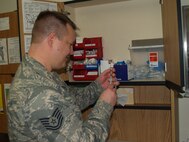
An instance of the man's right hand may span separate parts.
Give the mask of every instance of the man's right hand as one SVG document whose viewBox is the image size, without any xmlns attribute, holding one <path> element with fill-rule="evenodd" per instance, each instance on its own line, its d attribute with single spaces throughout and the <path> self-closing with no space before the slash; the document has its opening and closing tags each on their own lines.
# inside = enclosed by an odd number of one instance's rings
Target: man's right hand
<svg viewBox="0 0 189 142">
<path fill-rule="evenodd" d="M 109 87 L 105 90 L 104 91 L 101 95 L 99 99 L 100 99 L 113 106 L 115 105 L 117 100 L 116 89 L 115 88 L 111 88 Z"/>
</svg>

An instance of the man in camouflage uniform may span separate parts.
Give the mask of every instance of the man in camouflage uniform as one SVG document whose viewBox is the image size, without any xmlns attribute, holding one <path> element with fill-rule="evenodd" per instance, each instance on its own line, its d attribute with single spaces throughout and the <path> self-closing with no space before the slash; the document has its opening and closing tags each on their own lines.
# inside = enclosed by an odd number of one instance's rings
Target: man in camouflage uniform
<svg viewBox="0 0 189 142">
<path fill-rule="evenodd" d="M 72 46 L 75 40 L 76 32 L 75 34 L 76 25 L 67 17 L 61 13 L 52 11 L 43 11 L 38 16 L 32 32 L 32 43 L 28 54 L 19 67 L 12 84 L 10 91 L 8 105 L 9 131 L 9 137 L 11 142 L 103 142 L 107 139 L 109 127 L 109 119 L 116 101 L 116 91 L 113 87 L 119 84 L 115 78 L 115 73 L 109 69 L 105 71 L 99 76 L 97 80 L 93 82 L 86 87 L 80 88 L 68 86 L 59 76 L 57 73 L 53 72 L 54 69 L 59 69 L 66 66 L 66 62 L 68 61 L 68 56 L 73 53 Z M 81 111 L 90 105 L 95 103 L 93 109 L 86 120 L 82 120 Z M 113 81 L 110 85 L 108 78 L 113 74 Z"/>
</svg>

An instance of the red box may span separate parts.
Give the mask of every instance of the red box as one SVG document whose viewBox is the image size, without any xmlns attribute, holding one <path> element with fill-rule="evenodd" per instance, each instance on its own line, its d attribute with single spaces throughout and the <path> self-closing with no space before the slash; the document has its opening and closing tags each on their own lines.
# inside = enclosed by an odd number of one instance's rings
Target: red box
<svg viewBox="0 0 189 142">
<path fill-rule="evenodd" d="M 83 43 L 75 43 L 73 47 L 73 49 L 84 49 L 85 48 L 85 44 Z"/>
<path fill-rule="evenodd" d="M 91 38 L 84 38 L 83 42 L 84 42 L 85 49 L 98 48 L 102 47 L 102 37 L 95 37 Z"/>
<path fill-rule="evenodd" d="M 86 79 L 86 70 L 74 70 L 73 73 L 73 79 L 77 81 L 81 81 Z"/>
<path fill-rule="evenodd" d="M 72 67 L 74 69 L 85 69 L 85 64 L 73 64 Z"/>
<path fill-rule="evenodd" d="M 98 71 L 94 71 L 80 70 L 74 70 L 73 73 L 73 79 L 77 81 L 94 81 L 98 76 Z"/>
<path fill-rule="evenodd" d="M 86 74 L 86 80 L 92 81 L 96 79 L 98 76 L 98 71 L 87 71 Z"/>
</svg>

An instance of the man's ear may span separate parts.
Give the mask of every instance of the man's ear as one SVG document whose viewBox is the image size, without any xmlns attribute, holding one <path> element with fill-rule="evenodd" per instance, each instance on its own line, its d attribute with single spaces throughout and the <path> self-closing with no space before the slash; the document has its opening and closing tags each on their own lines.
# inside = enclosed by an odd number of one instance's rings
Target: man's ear
<svg viewBox="0 0 189 142">
<path fill-rule="evenodd" d="M 47 42 L 48 40 L 48 45 L 51 47 L 53 47 L 53 44 L 56 38 L 56 34 L 53 32 L 52 32 L 48 35 Z"/>
</svg>

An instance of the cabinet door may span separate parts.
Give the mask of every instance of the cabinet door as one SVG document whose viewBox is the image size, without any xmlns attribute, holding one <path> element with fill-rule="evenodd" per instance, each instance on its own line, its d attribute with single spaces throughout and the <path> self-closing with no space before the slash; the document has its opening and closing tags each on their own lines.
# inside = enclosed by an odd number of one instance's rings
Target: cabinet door
<svg viewBox="0 0 189 142">
<path fill-rule="evenodd" d="M 116 109 L 113 113 L 111 120 L 111 124 L 109 136 L 109 140 L 132 142 L 171 142 L 171 114 L 170 110 L 152 110 L 132 109 L 134 110 L 128 109 Z"/>
<path fill-rule="evenodd" d="M 166 70 L 165 76 L 168 83 L 181 87 L 183 87 L 184 83 L 183 72 L 182 45 L 181 26 L 181 22 L 180 17 L 181 19 L 180 12 L 180 0 L 162 0 L 162 15 L 163 27 L 163 31 L 165 54 L 165 60 L 167 69 Z"/>
</svg>

